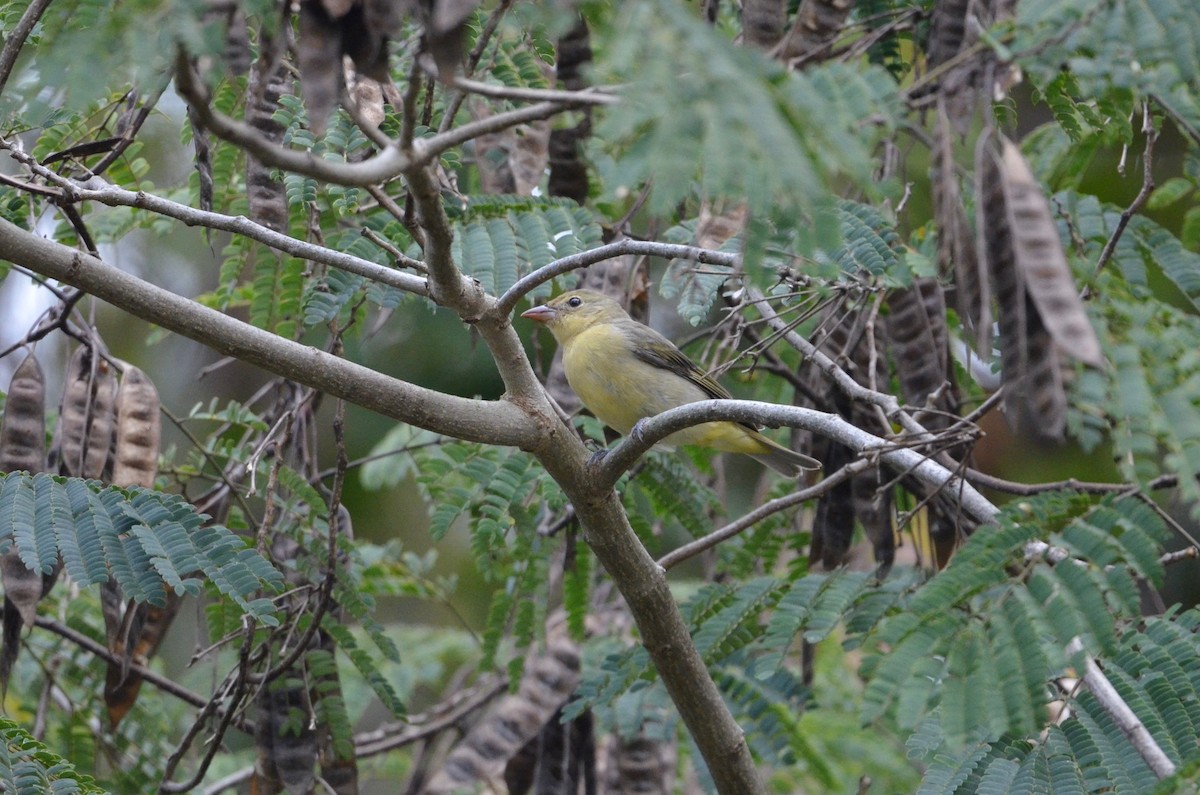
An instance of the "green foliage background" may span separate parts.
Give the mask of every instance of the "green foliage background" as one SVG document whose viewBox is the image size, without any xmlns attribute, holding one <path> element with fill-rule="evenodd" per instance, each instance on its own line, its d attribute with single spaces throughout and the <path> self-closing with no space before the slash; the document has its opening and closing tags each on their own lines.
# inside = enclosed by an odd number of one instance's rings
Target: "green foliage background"
<svg viewBox="0 0 1200 795">
<path fill-rule="evenodd" d="M 1188 0 L 1026 0 L 979 45 L 1021 68 L 1027 87 L 997 107 L 1051 196 L 1064 245 L 1110 367 L 1078 371 L 1070 396 L 1071 468 L 1044 477 L 1118 477 L 1130 491 L 1105 497 L 1060 490 L 1012 502 L 938 573 L 809 572 L 802 553 L 810 539 L 808 514 L 772 516 L 672 579 L 696 643 L 776 791 L 851 791 L 864 774 L 880 792 L 1151 792 L 1159 784 L 1094 698 L 1057 687 L 1084 659 L 1065 650 L 1079 637 L 1182 774 L 1182 788 L 1200 759 L 1200 617 L 1183 594 L 1162 616 L 1142 617 L 1139 587 L 1164 585 L 1163 554 L 1200 510 L 1200 8 Z M 588 202 L 472 194 L 478 176 L 462 150 L 449 150 L 437 165 L 465 185 L 467 204 L 447 194 L 457 265 L 494 295 L 552 260 L 596 247 L 648 183 L 653 186 L 632 222 L 639 233 L 690 243 L 704 201 L 745 200 L 752 222 L 727 248 L 744 251 L 745 275 L 656 263 L 654 292 L 692 326 L 712 320 L 726 284 L 758 286 L 794 312 L 852 286 L 882 293 L 934 270 L 922 115 L 909 105 L 931 4 L 886 0 L 860 4 L 853 40 L 868 35 L 875 20 L 911 17 L 856 56 L 792 72 L 731 40 L 741 23 L 727 6 L 714 27 L 674 0 L 584 5 L 593 33 L 594 83 L 621 86 L 621 105 L 599 112 L 585 155 L 593 170 Z M 644 649 L 627 637 L 584 632 L 603 574 L 564 516 L 566 498 L 529 453 L 462 442 L 350 412 L 351 457 L 378 455 L 353 475 L 345 496 L 359 537 L 341 544 L 335 596 L 347 620 L 323 619 L 338 652 L 310 652 L 310 671 L 343 675 L 317 707 L 342 752 L 381 706 L 393 717 L 430 705 L 461 665 L 519 680 L 557 599 L 572 637 L 584 644 L 584 677 L 567 716 L 592 710 L 601 729 L 673 739 L 684 734 Z M 226 643 L 251 615 L 262 633 L 286 613 L 278 595 L 287 574 L 320 581 L 330 518 L 325 493 L 291 465 L 275 470 L 279 532 L 305 549 L 281 574 L 240 540 L 264 506 L 249 498 L 203 540 L 178 531 L 200 523 L 181 499 L 156 491 L 124 492 L 78 481 L 8 475 L 0 492 L 0 537 L 39 570 L 61 552 L 76 583 L 101 583 L 111 570 L 143 602 L 170 588 L 204 598 L 203 643 Z M 453 395 L 500 396 L 494 367 L 463 325 L 410 294 L 285 255 L 243 237 L 197 234 L 189 241 L 205 304 L 244 317 L 260 328 L 317 345 L 347 330 L 347 357 Z M 129 85 L 155 86 L 180 42 L 195 54 L 220 55 L 220 41 L 188 2 L 51 2 L 3 96 L 4 138 L 23 136 L 39 159 L 105 130 Z M 10 792 L 144 791 L 158 782 L 183 706 L 150 692 L 114 736 L 91 728 L 101 677 L 80 649 L 33 634 L 5 704 L 19 722 L 0 721 L 0 780 Z M 177 345 L 103 313 L 99 325 L 120 356 L 145 363 L 191 435 L 174 434 L 159 485 L 176 491 L 238 463 L 267 483 L 272 466 L 249 456 L 246 441 L 267 431 L 262 408 L 245 405 L 254 374 L 232 370 L 197 385 L 178 365 Z M 654 555 L 713 530 L 756 493 L 713 486 L 711 460 L 655 452 L 619 486 L 633 526 Z M 387 267 L 394 258 L 363 231 L 418 259 L 413 233 L 359 190 L 284 173 L 291 234 Z M 539 89 L 562 15 L 523 5 L 501 28 L 482 77 L 496 85 Z M 345 162 L 367 153 L 370 143 L 342 110 L 318 138 L 298 97 L 285 97 L 274 114 L 288 143 Z M 151 253 L 177 225 L 143 210 L 85 205 L 84 217 L 97 242 Z M 198 179 L 179 179 L 135 143 L 105 176 L 114 183 L 197 205 Z M 1143 106 L 1160 135 L 1156 156 L 1158 187 L 1126 226 L 1105 269 L 1094 267 L 1137 188 Z M 246 214 L 244 153 L 212 140 L 213 210 Z M 48 660 L 55 659 L 75 709 L 56 713 L 40 744 L 25 729 Z M 88 636 L 104 637 L 94 590 L 76 601 L 58 591 L 43 609 Z M 1032 481 L 1040 456 L 997 427 L 979 455 L 1006 459 L 1005 474 Z M 0 214 L 29 229 L 39 222 L 34 200 L 8 183 L 0 187 Z M 213 107 L 234 116 L 243 112 L 245 78 L 214 77 Z M 235 658 L 223 649 L 203 672 L 180 673 L 185 659 L 168 652 L 162 666 L 197 687 Z M 396 781 L 413 761 L 402 753 L 362 763 L 367 775 Z M 211 768 L 210 779 L 248 764 L 254 752 L 244 737 Z M 780 384 L 754 375 L 736 383 L 738 394 L 780 400 Z M 806 685 L 797 666 L 801 642 L 819 648 L 816 679 Z M 899 143 L 904 167 L 878 178 L 883 143 Z M 27 3 L 0 5 L 0 27 L 10 32 Z M 189 145 L 195 132 L 171 109 L 167 127 Z M 554 560 L 570 544 L 572 563 L 552 589 Z M 1065 562 L 1029 552 L 1033 541 L 1066 551 Z M 392 70 L 403 79 L 413 54 L 397 46 Z M 684 741 L 681 750 L 704 786 L 703 766 Z M 395 312 L 377 337 L 366 332 L 380 312 Z M 390 107 L 381 129 L 394 136 L 401 123 Z M 62 242 L 78 242 L 67 223 L 49 232 Z M 1046 713 L 1058 700 L 1069 715 L 1053 725 Z M 729 463 L 734 485 L 758 476 Z M 272 5 L 259 1 L 246 9 L 270 20 Z M 441 92 L 430 103 L 435 119 L 448 107 Z M 763 491 L 780 497 L 795 485 L 774 483 Z M 567 532 L 540 532 L 560 519 Z"/>
</svg>

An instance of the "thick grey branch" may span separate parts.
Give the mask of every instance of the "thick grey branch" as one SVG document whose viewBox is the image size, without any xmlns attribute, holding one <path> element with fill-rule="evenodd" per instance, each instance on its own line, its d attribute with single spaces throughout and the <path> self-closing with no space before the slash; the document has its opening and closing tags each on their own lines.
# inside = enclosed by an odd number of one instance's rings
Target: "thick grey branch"
<svg viewBox="0 0 1200 795">
<path fill-rule="evenodd" d="M 463 439 L 529 448 L 538 442 L 538 430 L 524 411 L 506 401 L 492 402 L 464 399 L 406 383 L 308 346 L 287 340 L 198 304 L 106 264 L 100 260 L 25 231 L 0 218 L 0 250 L 7 259 L 30 270 L 71 285 L 100 298 L 129 313 L 276 374 L 323 391 L 379 413 L 430 430 Z"/>
<path fill-rule="evenodd" d="M 967 514 L 980 523 L 994 522 L 999 509 L 956 474 L 924 455 L 859 429 L 837 415 L 805 408 L 742 400 L 713 400 L 693 403 L 675 408 L 639 423 L 636 430 L 611 450 L 598 467 L 597 478 L 602 483 L 613 484 L 630 465 L 655 443 L 675 432 L 707 421 L 724 420 L 778 427 L 783 426 L 801 428 L 828 437 L 857 452 L 873 454 L 894 469 L 914 477 L 933 491 L 943 488 L 951 490 Z"/>
<path fill-rule="evenodd" d="M 731 714 L 695 646 L 668 585 L 664 569 L 654 562 L 629 524 L 617 492 L 597 482 L 592 469 L 586 466 L 587 452 L 579 438 L 560 424 L 536 453 L 575 507 L 588 543 L 625 598 L 638 627 L 639 634 L 669 694 L 708 765 L 720 794 L 752 795 L 765 792 L 741 729 Z"/>
</svg>

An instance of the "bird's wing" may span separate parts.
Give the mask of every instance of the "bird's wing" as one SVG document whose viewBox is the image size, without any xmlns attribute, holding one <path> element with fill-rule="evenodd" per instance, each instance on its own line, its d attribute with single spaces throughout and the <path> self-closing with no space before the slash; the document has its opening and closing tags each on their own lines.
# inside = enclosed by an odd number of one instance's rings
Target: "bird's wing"
<svg viewBox="0 0 1200 795">
<path fill-rule="evenodd" d="M 635 346 L 634 355 L 639 359 L 649 364 L 672 372 L 686 379 L 700 388 L 705 394 L 714 399 L 731 399 L 731 394 L 717 382 L 703 373 L 688 357 L 664 339 L 665 344 L 650 346 Z"/>
<path fill-rule="evenodd" d="M 686 379 L 698 387 L 711 399 L 732 399 L 732 395 L 726 388 L 700 370 L 698 366 L 668 340 L 650 329 L 638 329 L 640 338 L 633 348 L 634 356 L 645 363 L 670 371 Z M 757 430 L 755 425 L 748 423 L 737 423 L 751 430 Z M 652 336 L 644 332 L 652 332 Z"/>
</svg>

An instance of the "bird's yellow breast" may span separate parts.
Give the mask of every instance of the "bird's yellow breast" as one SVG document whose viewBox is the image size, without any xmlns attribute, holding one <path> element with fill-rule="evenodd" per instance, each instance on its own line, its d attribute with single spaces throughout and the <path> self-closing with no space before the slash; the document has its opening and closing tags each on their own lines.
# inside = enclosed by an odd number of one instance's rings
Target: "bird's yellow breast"
<svg viewBox="0 0 1200 795">
<path fill-rule="evenodd" d="M 601 421 L 623 434 L 628 433 L 638 421 L 675 407 L 708 398 L 702 389 L 679 375 L 647 363 L 633 354 L 630 343 L 617 325 L 599 324 L 585 329 L 564 344 L 564 369 L 569 383 L 586 407 Z M 720 444 L 726 434 L 737 438 L 732 445 L 740 452 L 744 434 L 728 423 L 707 423 L 673 434 L 665 440 L 666 445 L 685 444 L 715 444 L 722 450 L 730 444 Z"/>
<path fill-rule="evenodd" d="M 637 421 L 648 415 L 645 408 L 652 401 L 645 388 L 646 378 L 636 378 L 637 368 L 646 366 L 631 354 L 628 343 L 617 328 L 608 324 L 599 324 L 582 331 L 565 345 L 563 363 L 568 382 L 587 408 L 603 422 L 622 433 L 627 433 Z"/>
</svg>

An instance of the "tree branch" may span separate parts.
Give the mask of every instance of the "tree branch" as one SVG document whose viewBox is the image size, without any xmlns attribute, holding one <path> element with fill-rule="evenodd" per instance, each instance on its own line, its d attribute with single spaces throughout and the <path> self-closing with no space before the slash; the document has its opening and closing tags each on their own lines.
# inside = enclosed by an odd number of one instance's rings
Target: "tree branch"
<svg viewBox="0 0 1200 795">
<path fill-rule="evenodd" d="M 849 398 L 878 406 L 882 409 L 887 419 L 897 421 L 905 431 L 922 441 L 929 441 L 932 434 L 903 409 L 897 398 L 890 394 L 876 391 L 860 384 L 840 367 L 827 355 L 794 331 L 787 324 L 775 311 L 761 292 L 754 288 L 747 288 L 747 295 L 750 303 L 777 333 L 806 358 L 810 360 Z"/>
<path fill-rule="evenodd" d="M 664 569 L 668 569 L 739 534 L 772 514 L 821 496 L 838 484 L 857 474 L 871 469 L 874 465 L 869 460 L 860 460 L 849 463 L 814 485 L 762 504 L 745 515 L 706 535 L 679 547 L 659 559 L 658 564 Z"/>
<path fill-rule="evenodd" d="M 1083 653 L 1085 666 L 1082 676 L 1083 683 L 1114 721 L 1148 766 L 1160 780 L 1175 774 L 1176 767 L 1130 707 L 1121 697 L 1091 656 L 1085 652 L 1081 639 L 1075 636 L 1065 649 L 1070 658 Z"/>
<path fill-rule="evenodd" d="M 825 436 L 857 452 L 873 454 L 885 463 L 922 483 L 932 491 L 943 488 L 950 490 L 968 515 L 980 523 L 992 523 L 1000 510 L 963 479 L 942 465 L 914 450 L 897 446 L 897 442 L 884 439 L 857 428 L 837 415 L 806 408 L 743 400 L 710 400 L 697 402 L 674 408 L 643 421 L 593 468 L 597 481 L 611 486 L 632 464 L 655 443 L 675 432 L 705 422 L 720 420 L 759 424 L 774 427 L 786 426 L 800 428 Z"/>
<path fill-rule="evenodd" d="M 581 441 L 555 418 L 556 429 L 549 431 L 545 444 L 535 452 L 576 509 L 587 542 L 627 602 L 644 645 L 671 698 L 711 772 L 718 791 L 724 795 L 756 795 L 766 793 L 742 731 L 731 714 L 693 642 L 666 579 L 665 570 L 652 559 L 630 525 L 617 492 L 596 479 L 594 468 L 586 465 L 588 454 Z"/>
<path fill-rule="evenodd" d="M 308 346 L 287 340 L 208 308 L 105 264 L 100 260 L 25 231 L 0 218 L 0 248 L 9 260 L 40 274 L 70 284 L 132 314 L 208 346 L 217 352 L 235 357 L 289 379 L 342 398 L 363 407 L 422 428 L 468 440 L 529 448 L 539 441 L 536 426 L 520 408 L 508 402 L 463 399 L 407 383 Z"/>
<path fill-rule="evenodd" d="M 497 310 L 509 314 L 522 297 L 541 284 L 561 274 L 624 255 L 638 255 L 655 256 L 667 259 L 686 259 L 709 264 L 716 264 L 734 268 L 740 263 L 740 254 L 723 252 L 692 246 L 625 239 L 556 260 L 526 275 L 513 284 L 497 301 Z"/>
<path fill-rule="evenodd" d="M 194 111 L 196 122 L 215 135 L 242 148 L 266 166 L 279 168 L 329 183 L 350 186 L 364 186 L 382 183 L 433 161 L 441 152 L 480 136 L 532 121 L 548 118 L 569 109 L 591 103 L 589 99 L 545 102 L 497 114 L 412 143 L 411 151 L 394 142 L 370 158 L 355 163 L 326 160 L 309 151 L 289 148 L 270 141 L 249 124 L 230 118 L 211 107 L 207 93 L 199 84 L 185 54 L 181 52 L 177 60 L 176 89 Z"/>
<path fill-rule="evenodd" d="M 109 184 L 99 179 L 92 179 L 84 183 L 74 183 L 74 199 L 81 201 L 94 201 L 109 206 L 125 206 L 145 210 L 176 219 L 188 226 L 197 226 L 225 231 L 244 236 L 287 254 L 341 270 L 411 293 L 428 296 L 428 286 L 424 278 L 395 270 L 355 256 L 310 243 L 282 234 L 256 223 L 244 216 L 231 216 L 200 210 L 140 191 L 133 192 Z"/>
<path fill-rule="evenodd" d="M 335 184 L 360 186 L 388 181 L 413 163 L 411 156 L 395 145 L 389 146 L 371 158 L 357 163 L 327 161 L 309 151 L 292 149 L 277 144 L 264 137 L 252 126 L 229 117 L 212 108 L 208 100 L 207 92 L 197 83 L 197 78 L 181 50 L 177 62 L 175 86 L 178 92 L 191 108 L 198 124 L 218 137 L 238 146 L 266 166 L 279 168 Z"/>
<path fill-rule="evenodd" d="M 578 91 L 548 89 L 516 88 L 482 82 L 461 77 L 455 77 L 451 83 L 453 87 L 467 93 L 494 98 L 522 101 L 539 101 L 602 106 L 613 105 L 620 102 L 620 98 L 599 87 L 591 87 Z"/>
<path fill-rule="evenodd" d="M 1131 219 L 1142 207 L 1148 199 L 1154 188 L 1153 165 L 1154 148 L 1158 135 L 1153 124 L 1148 102 L 1143 102 L 1143 118 L 1142 131 L 1145 137 L 1143 156 L 1143 180 L 1140 190 L 1128 207 L 1122 212 L 1115 228 L 1100 254 L 1092 276 L 1102 271 L 1112 256 L 1118 243 Z"/>
<path fill-rule="evenodd" d="M 60 636 L 90 653 L 94 656 L 117 665 L 127 665 L 131 674 L 136 674 L 155 687 L 197 708 L 205 708 L 211 700 L 201 696 L 143 665 L 125 659 L 91 638 L 55 620 L 40 615 L 35 622 L 35 626 L 49 631 Z M 254 728 L 242 718 L 238 718 L 234 724 L 239 730 L 252 734 Z"/>
</svg>

